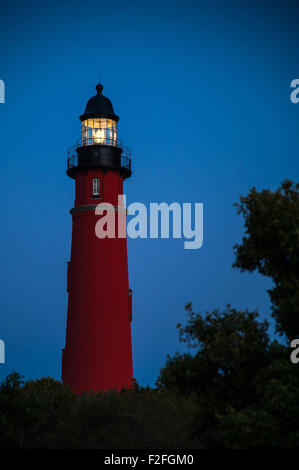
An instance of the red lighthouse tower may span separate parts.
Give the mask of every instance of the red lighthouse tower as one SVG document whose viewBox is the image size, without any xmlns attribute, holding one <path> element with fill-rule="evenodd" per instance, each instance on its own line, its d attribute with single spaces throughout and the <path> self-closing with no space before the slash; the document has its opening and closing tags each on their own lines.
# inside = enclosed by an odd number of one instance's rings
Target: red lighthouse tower
<svg viewBox="0 0 299 470">
<path fill-rule="evenodd" d="M 106 203 L 107 210 L 103 214 L 115 217 L 116 222 L 121 211 L 125 221 L 125 210 L 119 203 L 119 195 L 123 195 L 123 181 L 131 175 L 131 166 L 130 151 L 123 146 L 117 135 L 117 125 L 119 118 L 114 112 L 111 101 L 102 94 L 103 86 L 99 83 L 96 88 L 97 94 L 88 101 L 84 114 L 80 116 L 82 131 L 81 137 L 76 146 L 69 149 L 67 175 L 75 180 L 75 204 L 71 211 L 73 221 L 71 255 L 67 275 L 68 307 L 67 320 L 66 343 L 62 359 L 62 380 L 76 392 L 131 388 L 133 383 L 131 333 L 132 303 L 132 292 L 129 288 L 126 237 L 114 237 L 98 238 L 94 229 L 99 218 L 95 210 L 99 203 Z"/>
</svg>

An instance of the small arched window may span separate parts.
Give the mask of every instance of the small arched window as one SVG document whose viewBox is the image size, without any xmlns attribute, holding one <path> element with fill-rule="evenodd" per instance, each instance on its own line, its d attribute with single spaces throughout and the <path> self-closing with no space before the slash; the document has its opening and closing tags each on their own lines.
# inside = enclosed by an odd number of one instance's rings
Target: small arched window
<svg viewBox="0 0 299 470">
<path fill-rule="evenodd" d="M 92 196 L 95 198 L 99 198 L 100 196 L 100 178 L 93 178 L 92 183 Z"/>
</svg>

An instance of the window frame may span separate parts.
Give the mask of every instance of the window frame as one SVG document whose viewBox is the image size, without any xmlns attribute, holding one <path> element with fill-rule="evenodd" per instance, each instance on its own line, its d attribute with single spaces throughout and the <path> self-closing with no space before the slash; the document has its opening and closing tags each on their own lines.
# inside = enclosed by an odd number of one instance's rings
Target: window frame
<svg viewBox="0 0 299 470">
<path fill-rule="evenodd" d="M 101 195 L 101 179 L 98 177 L 93 177 L 92 180 L 92 198 L 95 199 L 100 199 Z"/>
</svg>

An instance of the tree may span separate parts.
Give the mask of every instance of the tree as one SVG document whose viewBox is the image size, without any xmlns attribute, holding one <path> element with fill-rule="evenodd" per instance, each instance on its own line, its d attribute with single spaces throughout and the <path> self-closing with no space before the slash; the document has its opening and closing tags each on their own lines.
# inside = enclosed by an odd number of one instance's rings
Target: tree
<svg viewBox="0 0 299 470">
<path fill-rule="evenodd" d="M 61 428 L 66 420 L 71 406 L 73 402 L 74 396 L 68 387 L 57 381 L 51 378 L 44 378 L 24 383 L 23 379 L 18 373 L 14 372 L 7 377 L 0 385 L 0 448 L 27 448 L 33 446 L 38 448 L 41 441 L 45 446 L 45 439 L 53 445 L 57 441 L 61 443 Z"/>
<path fill-rule="evenodd" d="M 194 350 L 194 354 L 177 354 L 173 357 L 168 356 L 165 367 L 161 369 L 157 384 L 159 389 L 170 391 L 174 390 L 178 395 L 197 397 L 193 423 L 191 428 L 192 436 L 197 438 L 203 447 L 212 448 L 251 448 L 255 447 L 286 448 L 298 447 L 298 438 L 297 423 L 299 419 L 299 405 L 297 399 L 299 388 L 299 377 L 296 367 L 289 361 L 289 349 L 275 341 L 271 342 L 267 331 L 268 325 L 266 321 L 259 321 L 257 312 L 239 311 L 227 306 L 223 312 L 216 310 L 205 315 L 193 313 L 192 304 L 187 304 L 186 309 L 189 317 L 185 326 L 178 325 L 180 339 Z"/>
<path fill-rule="evenodd" d="M 192 304 L 188 304 L 185 308 L 188 315 L 188 320 L 186 326 L 178 325 L 180 340 L 187 343 L 188 347 L 196 350 L 195 354 L 176 355 L 172 358 L 168 356 L 166 366 L 161 370 L 157 385 L 163 388 L 174 389 L 179 393 L 196 393 L 198 397 L 213 396 L 215 403 L 224 400 L 240 408 L 251 399 L 254 393 L 254 387 L 253 383 L 257 372 L 268 364 L 269 358 L 267 353 L 270 343 L 267 331 L 268 325 L 267 321 L 259 322 L 257 312 L 239 311 L 228 305 L 224 311 L 215 310 L 205 315 L 192 311 Z"/>
<path fill-rule="evenodd" d="M 242 214 L 245 220 L 245 228 L 246 232 L 241 244 L 234 247 L 236 259 L 233 265 L 243 271 L 248 271 L 252 272 L 256 270 L 260 273 L 271 278 L 274 283 L 274 287 L 268 291 L 272 304 L 272 314 L 276 322 L 276 329 L 280 334 L 285 333 L 290 340 L 299 337 L 299 184 L 295 184 L 286 179 L 276 191 L 264 190 L 260 192 L 253 188 L 246 197 L 240 196 L 240 203 L 236 204 L 238 214 Z"/>
<path fill-rule="evenodd" d="M 23 377 L 19 374 L 13 371 L 0 385 L 0 448 L 6 448 L 10 449 L 15 448 L 19 448 L 23 446 L 23 441 L 24 427 L 28 419 L 28 411 L 24 405 L 24 402 L 22 398 L 22 391 Z"/>
<path fill-rule="evenodd" d="M 133 448 L 195 448 L 198 444 L 197 439 L 190 436 L 190 429 L 194 413 L 194 401 L 187 396 L 183 398 L 167 391 L 136 387 L 134 390 L 124 390 L 120 392 L 74 394 L 67 386 L 51 378 L 44 378 L 29 381 L 24 383 L 19 375 L 15 373 L 8 377 L 0 386 L 0 448 L 46 449 L 61 448 L 71 449 L 84 448 L 106 449 Z"/>
</svg>

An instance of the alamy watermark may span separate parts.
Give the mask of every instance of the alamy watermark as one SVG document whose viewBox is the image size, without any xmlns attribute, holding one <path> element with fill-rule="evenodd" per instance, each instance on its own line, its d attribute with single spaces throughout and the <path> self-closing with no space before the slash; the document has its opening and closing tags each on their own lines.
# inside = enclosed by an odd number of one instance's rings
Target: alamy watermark
<svg viewBox="0 0 299 470">
<path fill-rule="evenodd" d="M 293 79 L 290 84 L 290 87 L 295 89 L 291 92 L 290 96 L 290 99 L 293 104 L 297 104 L 299 101 L 299 79 Z"/>
<path fill-rule="evenodd" d="M 298 364 L 299 362 L 299 339 L 295 339 L 291 341 L 290 347 L 294 349 L 291 354 L 290 357 L 291 362 L 294 364 Z"/>
<path fill-rule="evenodd" d="M 5 362 L 5 345 L 4 341 L 0 339 L 0 365 L 1 363 L 4 364 Z"/>
<path fill-rule="evenodd" d="M 5 102 L 5 85 L 4 81 L 0 79 L 0 104 L 6 103 Z"/>
<path fill-rule="evenodd" d="M 126 207 L 126 195 L 118 195 L 118 206 L 107 203 L 102 203 L 98 204 L 95 210 L 95 214 L 102 217 L 97 222 L 95 226 L 95 234 L 99 239 L 110 238 L 124 238 L 128 237 L 132 239 L 142 238 L 143 239 L 149 238 L 156 239 L 158 238 L 167 239 L 171 238 L 178 239 L 184 238 L 184 249 L 200 249 L 203 243 L 203 203 L 184 203 L 172 202 L 170 205 L 164 202 L 158 203 L 154 202 L 149 204 L 149 211 L 146 205 L 140 202 L 135 202 Z M 131 218 L 127 223 L 127 217 Z"/>
</svg>

